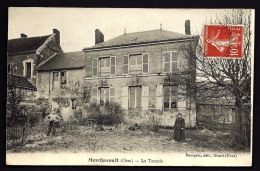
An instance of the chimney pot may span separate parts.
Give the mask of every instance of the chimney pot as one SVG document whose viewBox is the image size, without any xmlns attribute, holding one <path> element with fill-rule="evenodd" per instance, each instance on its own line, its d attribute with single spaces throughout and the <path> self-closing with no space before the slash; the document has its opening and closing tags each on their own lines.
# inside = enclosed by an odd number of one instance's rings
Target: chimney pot
<svg viewBox="0 0 260 171">
<path fill-rule="evenodd" d="M 190 29 L 190 20 L 186 20 L 185 23 L 185 34 L 190 35 L 191 34 Z"/>
<path fill-rule="evenodd" d="M 21 35 L 21 38 L 27 38 L 27 35 L 23 33 L 19 34 Z"/>
</svg>

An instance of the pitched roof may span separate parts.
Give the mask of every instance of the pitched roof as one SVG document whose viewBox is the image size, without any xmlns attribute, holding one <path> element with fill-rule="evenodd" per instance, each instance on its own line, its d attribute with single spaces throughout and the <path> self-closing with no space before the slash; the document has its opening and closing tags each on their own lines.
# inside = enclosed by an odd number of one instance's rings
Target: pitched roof
<svg viewBox="0 0 260 171">
<path fill-rule="evenodd" d="M 38 65 L 40 66 L 36 69 L 39 71 L 56 70 L 64 69 L 68 69 L 83 68 L 85 64 L 85 53 L 82 51 L 77 51 L 79 52 L 60 53 L 55 55 L 47 61 L 45 63 Z"/>
<path fill-rule="evenodd" d="M 8 74 L 7 83 L 9 86 L 13 85 L 15 87 L 26 89 L 32 90 L 36 91 L 36 88 L 24 77 L 17 75 L 12 74 Z"/>
<path fill-rule="evenodd" d="M 8 40 L 8 46 L 7 50 L 9 55 L 19 53 L 31 52 L 35 52 L 38 48 L 44 44 L 44 42 L 52 35 L 45 35 L 47 36 L 33 37 L 22 38 L 12 39 Z"/>
<path fill-rule="evenodd" d="M 98 44 L 94 46 L 87 48 L 83 49 L 85 50 L 89 49 L 93 49 L 105 47 L 109 47 L 126 45 L 137 44 L 153 42 L 167 41 L 171 40 L 184 39 L 193 37 L 197 37 L 199 36 L 195 36 L 178 33 L 161 29 L 157 30 L 155 30 L 139 32 L 129 33 L 124 34 L 109 40 Z"/>
</svg>

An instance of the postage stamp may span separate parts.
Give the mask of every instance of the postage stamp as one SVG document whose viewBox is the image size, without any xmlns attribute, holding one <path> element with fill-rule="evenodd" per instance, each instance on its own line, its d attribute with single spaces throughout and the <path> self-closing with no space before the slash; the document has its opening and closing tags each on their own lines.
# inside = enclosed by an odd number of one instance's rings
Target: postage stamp
<svg viewBox="0 0 260 171">
<path fill-rule="evenodd" d="M 204 28 L 204 37 L 203 35 L 204 43 L 204 56 L 207 57 L 219 57 L 238 58 L 242 58 L 243 54 L 242 50 L 243 42 L 242 43 L 243 37 L 243 26 L 241 25 L 231 25 L 227 26 L 217 25 L 205 25 Z"/>
</svg>

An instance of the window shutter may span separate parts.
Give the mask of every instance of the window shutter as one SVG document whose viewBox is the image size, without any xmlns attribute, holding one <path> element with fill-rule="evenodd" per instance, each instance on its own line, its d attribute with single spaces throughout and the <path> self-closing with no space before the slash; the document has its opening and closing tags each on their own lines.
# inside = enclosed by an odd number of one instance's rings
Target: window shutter
<svg viewBox="0 0 260 171">
<path fill-rule="evenodd" d="M 92 61 L 92 76 L 94 77 L 98 76 L 98 58 L 93 58 Z"/>
<path fill-rule="evenodd" d="M 123 87 L 122 92 L 122 108 L 124 109 L 128 109 L 128 87 Z"/>
<path fill-rule="evenodd" d="M 148 53 L 144 53 L 142 56 L 142 73 L 144 74 L 148 74 L 149 72 L 149 54 Z"/>
<path fill-rule="evenodd" d="M 129 71 L 128 66 L 128 55 L 124 55 L 123 68 L 123 74 L 128 74 L 128 69 Z"/>
<path fill-rule="evenodd" d="M 110 87 L 110 102 L 114 102 L 115 100 L 115 88 L 114 87 Z"/>
<path fill-rule="evenodd" d="M 149 105 L 149 86 L 142 86 L 142 109 L 148 109 Z"/>
<path fill-rule="evenodd" d="M 174 51 L 176 52 L 172 52 L 171 55 L 172 60 L 171 58 L 172 66 L 171 72 L 172 70 L 172 72 L 176 72 L 178 68 L 178 52 Z"/>
<path fill-rule="evenodd" d="M 155 93 L 156 97 L 156 101 L 155 105 L 156 109 L 162 109 L 163 105 L 162 101 L 163 103 L 163 85 L 157 85 L 156 90 L 156 95 Z"/>
<path fill-rule="evenodd" d="M 180 108 L 186 108 L 186 86 L 183 86 L 179 85 L 178 92 L 178 98 L 177 107 Z"/>
<path fill-rule="evenodd" d="M 111 73 L 110 71 L 111 75 L 116 75 L 116 57 L 115 56 L 111 56 L 110 59 Z"/>
<path fill-rule="evenodd" d="M 92 87 L 91 98 L 91 102 L 95 102 L 96 101 L 97 103 L 98 99 L 98 87 Z"/>
</svg>

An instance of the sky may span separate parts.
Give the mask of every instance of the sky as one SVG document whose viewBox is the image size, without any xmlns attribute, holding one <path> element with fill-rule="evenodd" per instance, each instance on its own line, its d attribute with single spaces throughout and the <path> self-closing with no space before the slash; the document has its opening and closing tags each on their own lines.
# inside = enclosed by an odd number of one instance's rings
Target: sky
<svg viewBox="0 0 260 171">
<path fill-rule="evenodd" d="M 144 9 L 104 8 L 55 8 L 11 7 L 8 12 L 8 39 L 20 38 L 20 34 L 23 33 L 30 37 L 49 35 L 53 33 L 52 29 L 57 28 L 60 32 L 61 46 L 64 52 L 68 52 L 81 51 L 83 48 L 93 46 L 95 42 L 95 29 L 99 29 L 104 35 L 104 39 L 105 41 L 124 34 L 124 30 L 125 28 L 127 33 L 160 29 L 160 24 L 162 24 L 162 29 L 185 34 L 185 28 L 184 26 L 185 20 L 189 19 L 191 23 L 191 34 L 199 34 L 202 30 L 203 26 L 210 18 L 214 18 L 218 12 L 220 15 L 224 10 L 216 9 L 158 9 L 148 9 L 150 8 Z"/>
</svg>

